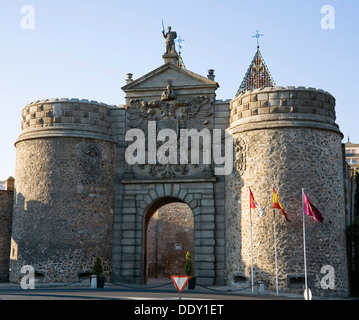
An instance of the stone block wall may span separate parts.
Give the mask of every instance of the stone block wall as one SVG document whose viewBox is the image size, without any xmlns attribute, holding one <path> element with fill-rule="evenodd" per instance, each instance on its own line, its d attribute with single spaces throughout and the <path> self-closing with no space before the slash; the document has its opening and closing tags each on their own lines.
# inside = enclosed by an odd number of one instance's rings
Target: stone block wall
<svg viewBox="0 0 359 320">
<path fill-rule="evenodd" d="M 194 260 L 194 220 L 192 211 L 186 204 L 180 203 L 170 203 L 160 208 L 152 217 L 149 223 L 148 229 L 147 252 L 147 278 L 170 278 L 171 275 L 183 275 L 185 268 L 185 260 L 186 252 L 189 251 L 192 258 L 192 263 Z"/>
<path fill-rule="evenodd" d="M 323 90 L 313 89 L 301 87 L 274 87 L 272 88 L 256 89 L 240 95 L 231 101 L 231 115 L 230 122 L 233 123 L 240 119 L 258 115 L 277 115 L 279 119 L 286 114 L 309 114 L 313 115 L 313 122 L 320 119 L 316 115 L 321 116 L 335 120 L 335 98 Z M 279 117 L 279 113 L 283 116 Z"/>
<path fill-rule="evenodd" d="M 10 246 L 12 218 L 13 204 L 14 188 L 6 184 L 6 190 L 0 190 L 0 282 L 8 282 L 9 278 L 9 266 Z"/>
<path fill-rule="evenodd" d="M 203 129 L 224 128 L 228 127 L 229 102 L 215 102 L 215 91 L 218 86 L 217 83 L 175 66 L 166 64 L 136 80 L 128 79 L 127 85 L 122 88 L 126 95 L 126 108 L 112 111 L 117 120 L 112 122 L 113 133 L 116 137 L 115 213 L 114 218 L 113 261 L 113 280 L 134 283 L 146 283 L 147 244 L 148 240 L 147 229 L 150 217 L 162 206 L 171 203 L 183 202 L 191 208 L 194 218 L 194 257 L 195 273 L 201 285 L 210 285 L 224 283 L 225 275 L 225 235 L 224 184 L 224 178 L 213 177 L 213 170 L 207 165 L 195 165 L 191 164 L 183 166 L 167 165 L 128 165 L 125 160 L 125 149 L 128 144 L 124 140 L 125 132 L 132 128 L 141 129 L 148 136 L 148 121 L 156 121 L 156 130 L 167 128 L 173 129 L 178 133 L 180 129 Z M 176 95 L 176 100 L 160 100 L 169 82 Z"/>
<path fill-rule="evenodd" d="M 182 202 L 188 205 L 192 211 L 194 219 L 194 256 L 195 274 L 198 278 L 198 283 L 204 285 L 213 285 L 215 281 L 215 264 L 216 260 L 215 249 L 216 245 L 215 234 L 215 227 L 214 186 L 215 178 L 204 178 L 200 179 L 193 179 L 135 180 L 121 180 L 124 187 L 123 195 L 122 210 L 116 212 L 114 226 L 115 234 L 113 244 L 113 282 L 143 283 L 147 279 L 145 274 L 147 259 L 147 228 L 151 217 L 161 206 L 175 202 Z"/>
<path fill-rule="evenodd" d="M 62 99 L 45 99 L 33 102 L 27 105 L 22 111 L 22 121 L 21 128 L 23 130 L 18 139 L 19 142 L 24 138 L 28 139 L 47 136 L 56 137 L 64 136 L 71 137 L 98 138 L 105 140 L 113 141 L 113 137 L 110 128 L 110 115 L 112 110 L 117 107 L 111 106 L 95 101 L 83 99 L 70 99 L 64 98 Z"/>
<path fill-rule="evenodd" d="M 225 176 L 216 176 L 216 181 L 214 185 L 215 202 L 214 200 L 215 214 L 215 270 L 216 274 L 215 283 L 217 285 L 226 285 L 226 247 L 227 243 L 226 236 L 226 221 L 225 212 L 226 204 L 225 181 Z M 225 132 L 229 128 L 230 107 L 230 100 L 216 100 L 214 106 L 214 129 L 221 129 L 224 138 Z M 222 142 L 222 155 L 225 155 L 225 144 Z"/>
</svg>

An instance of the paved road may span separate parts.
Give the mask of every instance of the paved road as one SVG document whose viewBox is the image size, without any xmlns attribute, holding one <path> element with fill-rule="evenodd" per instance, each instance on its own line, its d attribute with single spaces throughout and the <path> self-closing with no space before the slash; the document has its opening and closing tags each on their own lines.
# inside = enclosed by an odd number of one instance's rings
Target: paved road
<svg viewBox="0 0 359 320">
<path fill-rule="evenodd" d="M 24 290 L 17 286 L 8 287 L 4 286 L 0 286 L 0 300 L 87 300 L 91 299 L 96 300 L 179 300 L 179 293 L 171 282 L 166 285 L 152 287 L 144 285 L 133 288 L 110 284 L 106 284 L 105 288 L 101 289 L 92 289 L 88 286 L 76 287 L 77 286 L 68 287 L 64 286 L 60 287 L 37 288 L 32 290 Z M 230 292 L 228 288 L 221 287 L 217 288 L 213 287 L 207 288 L 202 287 L 195 290 L 184 290 L 181 295 L 181 300 L 276 300 L 280 299 L 283 300 L 294 299 L 295 297 L 268 295 L 251 294 L 250 290 L 238 291 Z"/>
<path fill-rule="evenodd" d="M 256 318 L 272 314 L 278 316 L 285 308 L 284 315 L 290 307 L 290 301 L 297 304 L 301 299 L 306 307 L 294 307 L 296 317 L 308 317 L 308 308 L 314 305 L 313 302 L 305 302 L 302 295 L 291 295 L 280 293 L 279 297 L 273 293 L 264 295 L 252 294 L 250 289 L 233 292 L 228 291 L 236 288 L 224 287 L 199 288 L 195 290 L 184 290 L 179 301 L 179 295 L 172 282 L 166 285 L 154 288 L 148 285 L 139 285 L 135 288 L 106 284 L 104 289 L 91 289 L 89 285 L 85 286 L 68 286 L 39 288 L 32 290 L 23 290 L 17 285 L 11 286 L 0 284 L 0 310 L 18 318 L 33 316 L 39 319 L 44 318 L 53 318 L 54 316 L 68 318 L 79 315 L 84 319 L 93 319 L 97 314 L 102 317 L 115 316 L 119 318 L 128 320 L 167 319 L 196 319 L 215 320 L 239 318 L 250 311 Z M 333 305 L 331 300 L 330 304 L 320 305 L 320 314 L 322 318 L 329 318 Z M 21 304 L 19 300 L 24 300 Z"/>
<path fill-rule="evenodd" d="M 73 287 L 69 288 L 41 288 L 33 290 L 25 290 L 18 288 L 0 288 L 0 311 L 14 315 L 19 318 L 32 316 L 36 317 L 41 316 L 47 319 L 56 316 L 62 318 L 68 318 L 79 315 L 83 319 L 93 319 L 95 314 L 104 317 L 113 316 L 118 318 L 131 320 L 136 319 L 140 320 L 155 319 L 186 319 L 190 318 L 198 320 L 203 319 L 226 320 L 230 319 L 239 312 L 239 302 L 243 308 L 249 308 L 247 300 L 259 300 L 266 299 L 273 300 L 277 297 L 269 296 L 263 296 L 211 291 L 206 289 L 195 291 L 186 290 L 181 295 L 181 301 L 177 290 L 172 285 L 154 289 L 133 289 L 110 286 L 103 289 L 92 289 L 88 287 L 80 288 Z M 27 300 L 22 303 L 18 300 Z M 287 299 L 285 296 L 280 299 Z"/>
</svg>

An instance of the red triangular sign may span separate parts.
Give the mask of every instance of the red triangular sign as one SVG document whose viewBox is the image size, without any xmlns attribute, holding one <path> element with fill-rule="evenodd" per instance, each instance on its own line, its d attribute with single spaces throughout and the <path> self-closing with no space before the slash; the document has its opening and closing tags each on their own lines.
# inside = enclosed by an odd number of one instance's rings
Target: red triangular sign
<svg viewBox="0 0 359 320">
<path fill-rule="evenodd" d="M 176 276 L 171 276 L 171 278 L 173 282 L 179 293 L 181 293 L 185 287 L 190 277 L 188 276 L 180 276 L 174 275 Z"/>
</svg>

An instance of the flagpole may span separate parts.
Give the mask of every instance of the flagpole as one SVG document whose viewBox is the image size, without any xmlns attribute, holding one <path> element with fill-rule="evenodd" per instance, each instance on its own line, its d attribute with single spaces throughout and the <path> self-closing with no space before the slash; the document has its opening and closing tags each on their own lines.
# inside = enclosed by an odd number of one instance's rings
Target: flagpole
<svg viewBox="0 0 359 320">
<path fill-rule="evenodd" d="M 304 261 L 305 279 L 305 291 L 306 291 L 308 287 L 307 286 L 307 270 L 306 253 L 306 243 L 305 238 L 306 240 L 305 227 L 305 222 L 304 205 L 304 188 L 302 188 L 302 198 L 303 216 L 303 243 L 304 257 Z"/>
<path fill-rule="evenodd" d="M 250 232 L 251 250 L 251 279 L 252 295 L 254 292 L 254 283 L 253 266 L 253 249 L 252 232 L 252 225 L 251 208 L 251 190 L 249 186 L 249 199 L 250 197 L 249 206 L 250 226 Z"/>
<path fill-rule="evenodd" d="M 251 281 L 252 291 L 252 295 L 254 292 L 254 288 L 253 271 L 253 249 L 252 232 L 252 227 L 251 210 L 251 205 L 250 207 L 250 232 L 251 248 Z"/>
<path fill-rule="evenodd" d="M 273 207 L 273 213 L 274 229 L 274 234 L 275 250 L 275 258 L 276 274 L 276 292 L 277 296 L 279 294 L 278 291 L 278 274 L 277 257 L 277 252 L 276 235 L 276 229 L 275 214 L 275 210 Z"/>
</svg>

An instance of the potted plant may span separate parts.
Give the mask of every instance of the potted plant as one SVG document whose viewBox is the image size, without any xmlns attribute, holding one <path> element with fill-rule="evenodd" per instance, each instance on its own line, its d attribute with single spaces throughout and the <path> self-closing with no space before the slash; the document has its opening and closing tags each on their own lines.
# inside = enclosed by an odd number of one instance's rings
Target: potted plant
<svg viewBox="0 0 359 320">
<path fill-rule="evenodd" d="M 92 272 L 93 275 L 97 276 L 97 288 L 103 288 L 105 283 L 105 278 L 103 275 L 103 268 L 101 260 L 99 256 L 97 256 L 95 260 Z"/>
<path fill-rule="evenodd" d="M 196 277 L 192 277 L 193 269 L 192 263 L 191 256 L 189 252 L 189 250 L 186 254 L 185 272 L 186 275 L 190 277 L 189 281 L 188 282 L 188 289 L 193 290 L 195 289 L 196 283 Z"/>
</svg>

